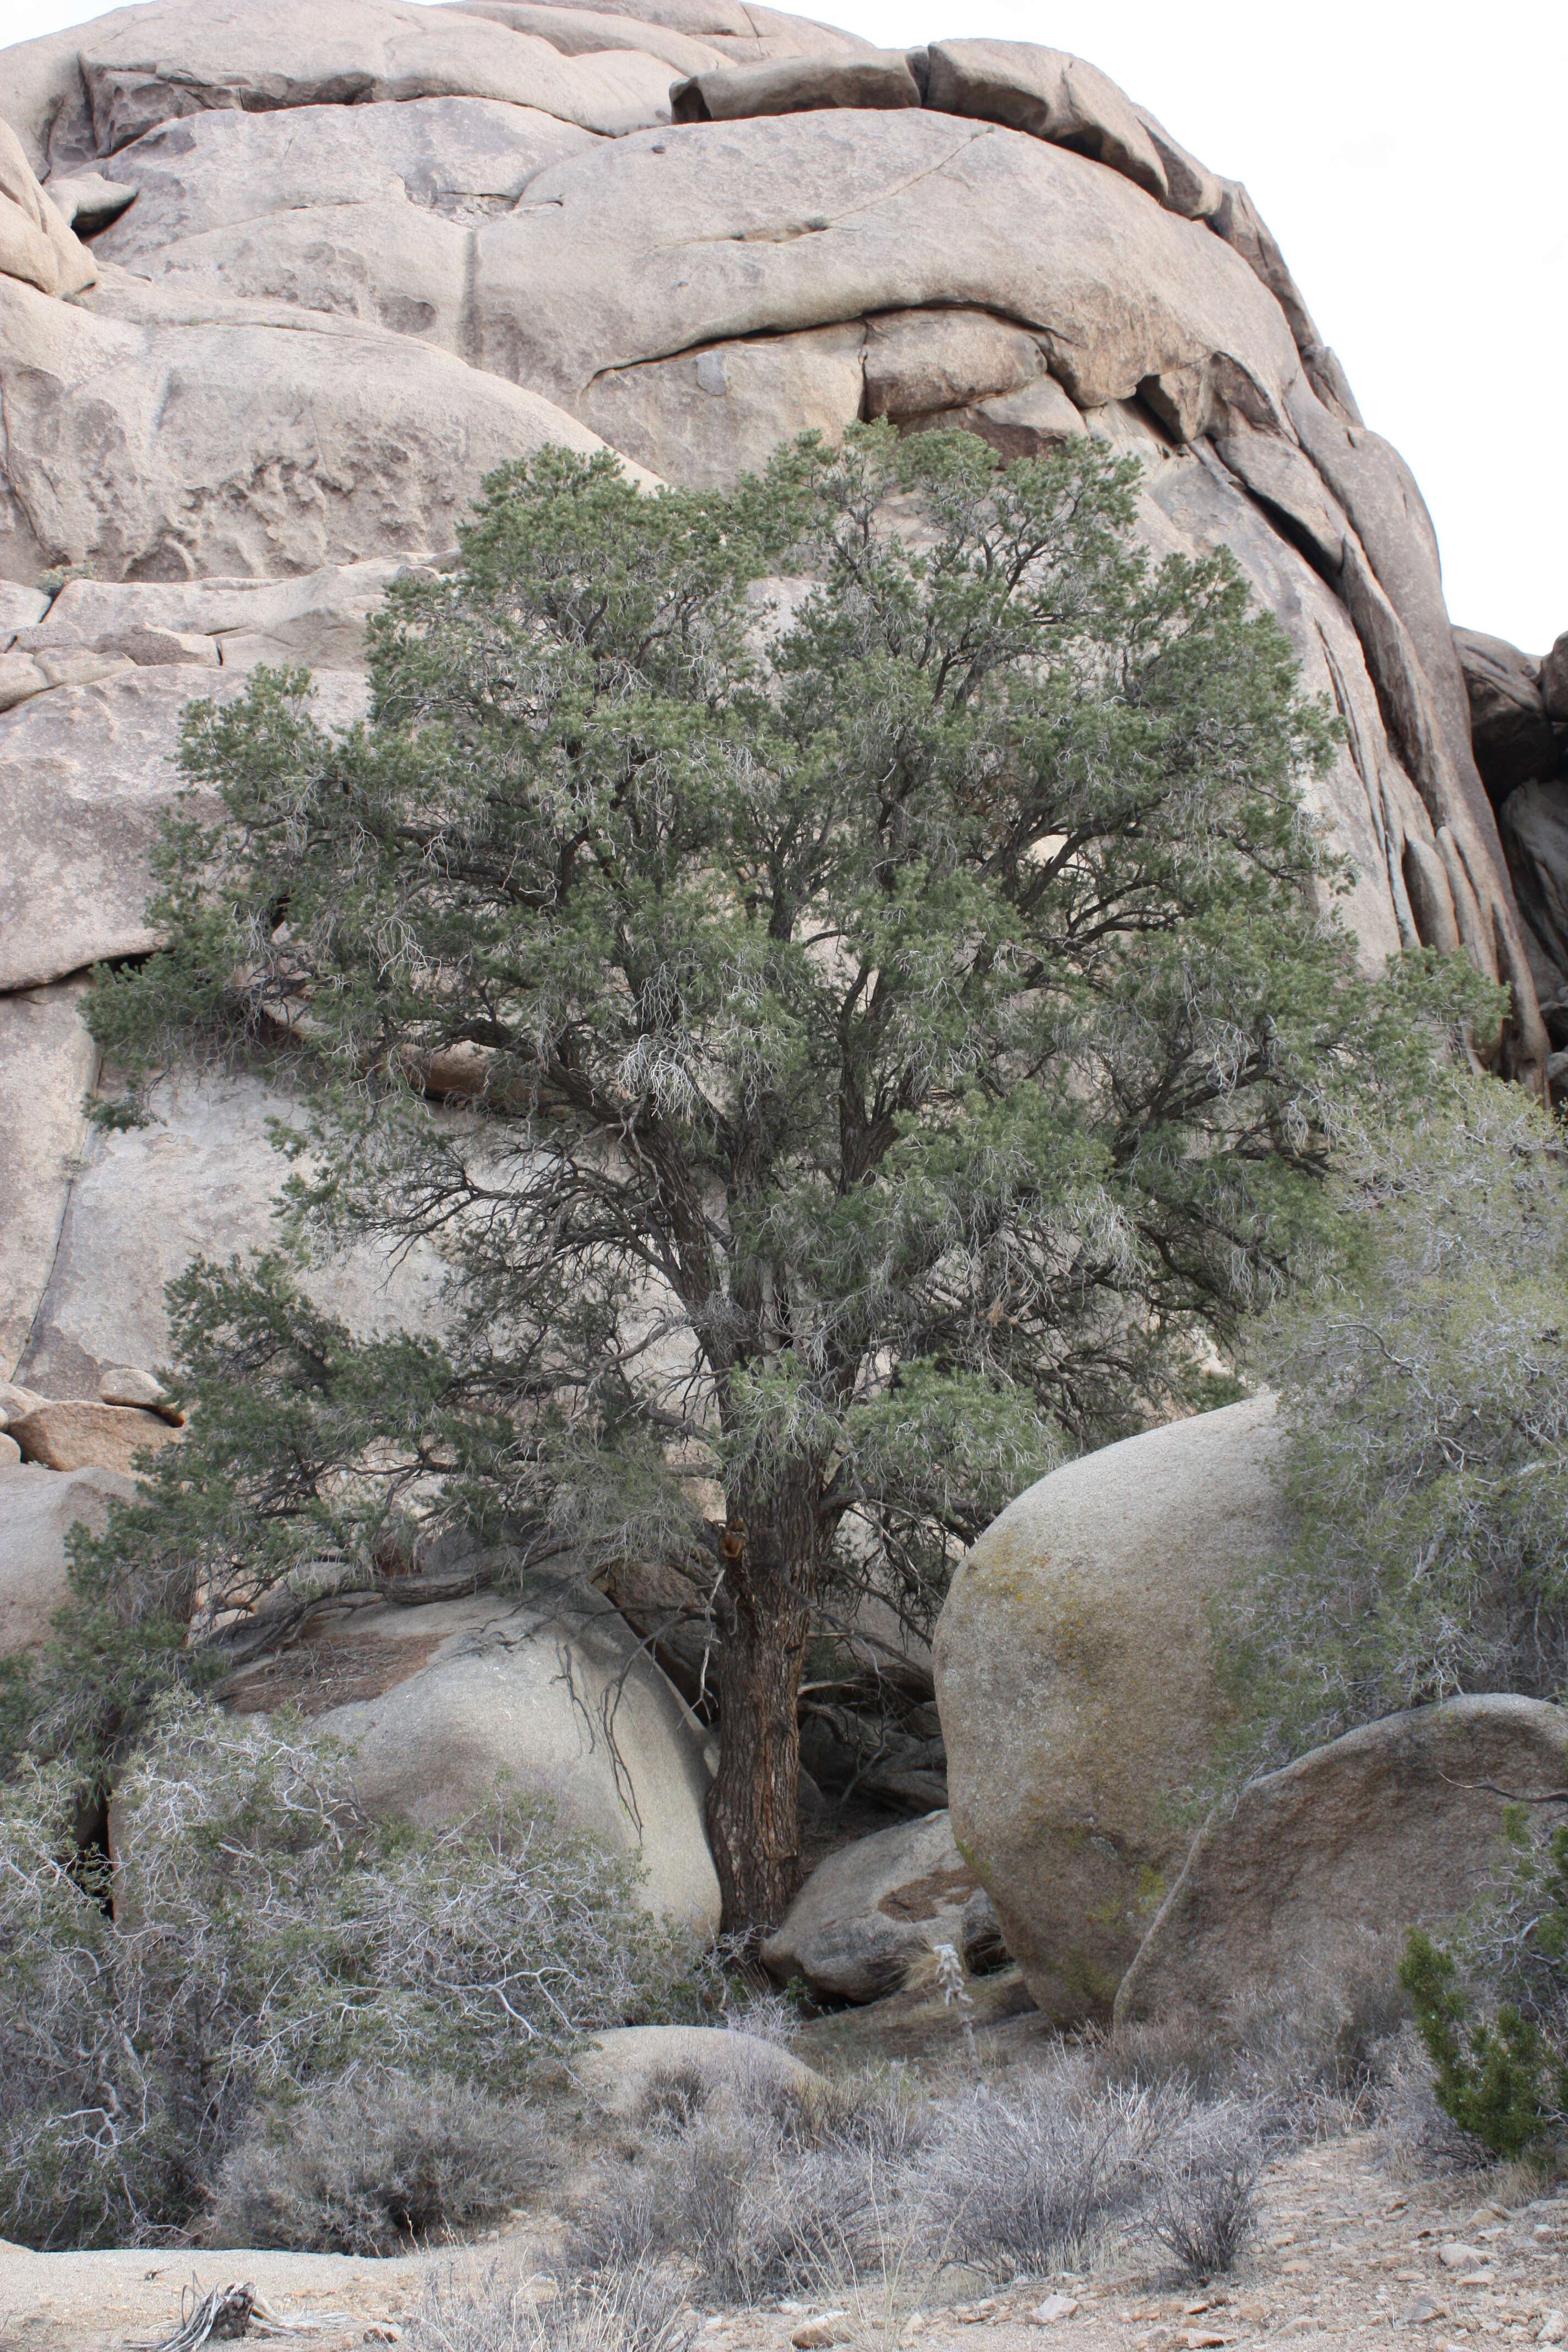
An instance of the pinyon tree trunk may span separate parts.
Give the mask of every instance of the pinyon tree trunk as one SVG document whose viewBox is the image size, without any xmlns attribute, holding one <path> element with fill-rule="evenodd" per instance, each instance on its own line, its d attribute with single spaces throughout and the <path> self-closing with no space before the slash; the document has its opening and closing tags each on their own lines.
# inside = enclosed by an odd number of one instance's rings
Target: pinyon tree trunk
<svg viewBox="0 0 1568 2352">
<path fill-rule="evenodd" d="M 798 1697 L 815 1588 L 816 1527 L 805 1486 L 781 1507 L 773 1496 L 764 1517 L 732 1515 L 722 1543 L 726 1565 L 716 1604 L 721 1642 L 716 1672 L 720 1706 L 720 1766 L 707 1799 L 707 1823 L 721 1895 L 723 1926 L 729 1932 L 773 1927 L 781 1921 L 799 1885 L 798 1784 L 799 1760 Z"/>
</svg>

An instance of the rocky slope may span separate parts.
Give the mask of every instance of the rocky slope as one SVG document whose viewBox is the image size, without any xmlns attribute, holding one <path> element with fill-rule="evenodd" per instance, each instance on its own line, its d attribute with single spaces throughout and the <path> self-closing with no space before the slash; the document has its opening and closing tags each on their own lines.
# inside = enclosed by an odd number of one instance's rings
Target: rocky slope
<svg viewBox="0 0 1568 2352">
<path fill-rule="evenodd" d="M 106 1366 L 154 1363 L 164 1341 L 159 1286 L 194 1251 L 260 1242 L 278 1175 L 258 1085 L 184 1086 L 150 1134 L 86 1140 L 78 1103 L 96 1072 L 76 1007 L 91 962 L 146 950 L 145 865 L 185 700 L 237 694 L 258 660 L 310 662 L 329 719 L 360 707 L 362 620 L 400 566 L 440 561 L 484 472 L 543 441 L 616 448 L 651 478 L 722 484 L 787 435 L 868 415 L 964 424 L 1010 456 L 1091 432 L 1143 457 L 1142 532 L 1155 551 L 1228 544 L 1345 726 L 1321 812 L 1359 871 L 1346 910 L 1369 963 L 1415 940 L 1457 946 L 1514 984 L 1513 1066 L 1536 1070 L 1549 1053 L 1537 995 L 1556 986 L 1520 910 L 1470 740 L 1470 700 L 1445 610 L 1431 522 L 1398 454 L 1370 431 L 1247 192 L 1212 173 L 1089 65 L 1033 46 L 959 39 L 905 55 L 738 0 L 612 0 L 596 9 L 511 0 L 426 8 L 386 0 L 157 0 L 4 52 L 0 92 L 0 1372 L 52 1397 L 95 1397 Z M 339 1268 L 337 1301 L 363 1322 L 428 1306 L 433 1266 Z"/>
</svg>

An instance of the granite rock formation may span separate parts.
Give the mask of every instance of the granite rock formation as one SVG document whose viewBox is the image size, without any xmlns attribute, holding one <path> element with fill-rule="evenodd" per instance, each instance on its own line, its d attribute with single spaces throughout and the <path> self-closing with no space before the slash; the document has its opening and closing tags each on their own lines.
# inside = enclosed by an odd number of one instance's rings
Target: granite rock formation
<svg viewBox="0 0 1568 2352">
<path fill-rule="evenodd" d="M 164 1353 L 161 1283 L 196 1251 L 265 1244 L 282 1167 L 267 1147 L 265 1088 L 195 1083 L 163 1100 L 163 1124 L 134 1138 L 87 1130 L 79 1106 L 100 1074 L 78 1010 L 93 963 L 147 951 L 148 847 L 175 790 L 179 713 L 192 697 L 233 698 L 258 661 L 309 663 L 329 722 L 363 707 L 363 622 L 397 571 L 447 562 L 463 510 L 494 465 L 547 443 L 616 450 L 642 480 L 721 486 L 806 427 L 834 437 L 855 417 L 963 425 L 1011 459 L 1086 433 L 1139 456 L 1142 534 L 1154 555 L 1228 546 L 1344 730 L 1315 809 L 1357 870 L 1343 912 L 1369 967 L 1416 941 L 1463 950 L 1514 990 L 1505 1066 L 1538 1077 L 1551 1054 L 1539 999 L 1568 1012 L 1559 805 L 1539 774 L 1515 782 L 1498 822 L 1474 665 L 1445 611 L 1434 533 L 1409 469 L 1364 422 L 1271 236 L 1248 198 L 1085 61 L 1034 45 L 962 38 L 897 52 L 742 0 L 148 0 L 0 55 L 0 1375 L 77 1412 L 75 1444 L 170 1434 L 156 1411 L 102 1394 L 105 1375 Z M 437 1266 L 340 1268 L 327 1298 L 361 1325 L 434 1313 Z M 1561 646 L 1522 696 L 1532 759 L 1568 719 Z M 78 1475 L 8 1463 L 5 1480 Z"/>
</svg>

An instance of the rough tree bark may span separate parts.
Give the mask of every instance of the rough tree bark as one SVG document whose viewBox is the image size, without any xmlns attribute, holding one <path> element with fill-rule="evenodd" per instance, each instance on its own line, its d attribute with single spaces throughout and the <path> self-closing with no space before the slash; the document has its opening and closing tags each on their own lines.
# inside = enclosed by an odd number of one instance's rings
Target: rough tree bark
<svg viewBox="0 0 1568 2352">
<path fill-rule="evenodd" d="M 809 1482 L 804 1475 L 752 1509 L 732 1508 L 722 1544 L 725 1570 L 715 1601 L 721 1643 L 716 1665 L 720 1714 L 720 1766 L 707 1798 L 707 1821 L 727 1932 L 770 1928 L 780 1923 L 800 1882 L 798 1794 L 799 1754 L 798 1696 L 812 1613 L 817 1540 Z"/>
</svg>

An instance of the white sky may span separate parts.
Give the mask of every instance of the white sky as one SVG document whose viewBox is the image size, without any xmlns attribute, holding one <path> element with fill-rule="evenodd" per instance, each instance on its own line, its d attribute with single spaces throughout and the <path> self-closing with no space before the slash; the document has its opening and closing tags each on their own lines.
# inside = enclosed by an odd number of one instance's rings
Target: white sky
<svg viewBox="0 0 1568 2352">
<path fill-rule="evenodd" d="M 1454 619 L 1506 637 L 1539 656 L 1568 625 L 1568 6 L 1563 0 L 1501 0 L 1460 13 L 1454 0 L 1266 0 L 1203 10 L 1163 1 L 987 0 L 970 17 L 936 0 L 803 0 L 805 7 L 890 46 L 980 32 L 1066 47 L 1096 62 L 1215 170 L 1245 180 L 1279 240 L 1322 334 L 1339 352 L 1367 421 L 1400 446 L 1434 511 Z M 0 41 L 18 40 L 103 13 L 79 0 L 0 0 Z"/>
</svg>

